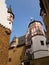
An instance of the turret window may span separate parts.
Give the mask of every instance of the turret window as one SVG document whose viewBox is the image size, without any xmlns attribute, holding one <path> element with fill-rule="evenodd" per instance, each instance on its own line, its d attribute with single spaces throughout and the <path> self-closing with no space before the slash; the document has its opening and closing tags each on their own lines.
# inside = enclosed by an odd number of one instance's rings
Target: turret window
<svg viewBox="0 0 49 65">
<path fill-rule="evenodd" d="M 40 41 L 42 46 L 43 44 L 44 46 L 44 41 Z"/>
</svg>

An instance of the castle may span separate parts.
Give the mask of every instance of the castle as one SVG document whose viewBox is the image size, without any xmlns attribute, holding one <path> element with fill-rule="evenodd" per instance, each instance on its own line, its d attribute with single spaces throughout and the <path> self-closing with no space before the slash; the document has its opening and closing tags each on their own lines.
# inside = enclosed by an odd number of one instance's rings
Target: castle
<svg viewBox="0 0 49 65">
<path fill-rule="evenodd" d="M 10 34 L 12 29 L 12 25 L 14 17 L 14 13 L 13 15 L 11 8 L 9 8 L 7 9 L 6 5 L 5 0 L 0 0 L 0 65 L 7 65 L 8 59 L 8 50 L 9 46 Z"/>
<path fill-rule="evenodd" d="M 14 64 L 21 65 L 49 65 L 49 39 L 48 41 L 49 37 L 49 31 L 48 33 L 49 29 L 49 23 L 48 25 L 49 17 L 49 6 L 48 8 L 49 4 L 49 1 L 47 0 L 39 0 L 40 4 L 39 3 L 40 7 L 40 16 L 42 16 L 44 22 L 46 27 L 46 31 L 44 31 L 42 27 L 42 23 L 39 21 L 35 20 L 29 23 L 27 31 L 24 37 L 22 37 L 24 38 L 20 37 L 22 41 L 21 42 L 19 42 L 19 38 L 14 38 L 17 39 L 18 39 L 17 43 L 16 41 L 13 41 L 9 50 L 9 58 L 8 65 L 16 65 Z M 36 26 L 37 23 L 37 28 Z M 46 34 L 46 35 L 45 36 L 45 34 Z M 23 39 L 24 40 L 22 40 L 22 39 Z"/>
<path fill-rule="evenodd" d="M 11 42 L 10 48 L 9 48 L 9 60 L 8 60 L 8 65 L 16 65 L 17 64 L 17 65 L 27 65 L 28 64 L 28 65 L 31 65 L 34 64 L 34 65 L 41 65 L 43 63 L 43 65 L 47 65 L 47 63 L 49 63 L 49 61 L 48 61 L 49 60 L 49 51 L 48 51 L 48 48 L 46 43 L 46 36 L 45 36 L 45 31 L 43 30 L 41 21 L 37 21 L 37 20 L 31 21 L 28 26 L 28 28 L 26 34 L 25 35 L 18 38 L 17 37 L 14 37 L 13 41 Z M 48 59 L 48 60 L 47 59 Z"/>
<path fill-rule="evenodd" d="M 6 7 L 5 0 L 0 0 L 0 5 L 1 3 L 0 9 L 0 13 L 1 11 L 0 16 L 0 65 L 6 65 L 4 64 L 9 65 L 49 65 L 49 21 L 48 23 L 49 19 L 49 1 L 47 0 L 39 0 L 40 2 L 40 16 L 42 16 L 43 20 L 45 23 L 47 29 L 46 30 L 46 35 L 44 30 L 44 28 L 43 30 L 41 21 L 34 20 L 34 21 L 31 20 L 28 26 L 28 27 L 27 31 L 25 35 L 18 38 L 16 37 L 14 37 L 10 45 L 9 44 L 10 35 L 12 28 L 13 21 L 14 17 L 14 15 L 11 8 L 12 7 L 8 8 Z"/>
</svg>

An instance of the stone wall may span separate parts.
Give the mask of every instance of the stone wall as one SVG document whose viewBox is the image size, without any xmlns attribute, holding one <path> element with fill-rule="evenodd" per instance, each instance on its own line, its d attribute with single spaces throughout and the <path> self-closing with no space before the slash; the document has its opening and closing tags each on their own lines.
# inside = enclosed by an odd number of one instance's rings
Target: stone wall
<svg viewBox="0 0 49 65">
<path fill-rule="evenodd" d="M 49 7 L 46 2 L 47 1 L 49 0 L 40 0 L 42 1 L 41 6 L 43 2 L 44 10 L 45 8 L 45 13 L 42 17 L 45 24 L 47 32 L 46 30 L 46 34 L 48 39 L 49 39 Z M 43 16 L 44 16 L 44 17 L 43 18 Z"/>
<path fill-rule="evenodd" d="M 21 61 L 20 57 L 21 57 L 24 50 L 24 46 L 20 46 L 22 47 L 12 48 L 14 49 L 9 49 L 9 52 L 8 63 L 7 65 L 21 65 Z"/>
<path fill-rule="evenodd" d="M 1 25 L 0 26 L 0 65 L 7 65 L 8 57 L 8 53 L 9 41 L 10 37 L 9 39 L 10 35 L 10 31 Z"/>
<path fill-rule="evenodd" d="M 41 58 L 30 61 L 30 65 L 49 65 L 49 57 L 45 57 Z"/>
</svg>

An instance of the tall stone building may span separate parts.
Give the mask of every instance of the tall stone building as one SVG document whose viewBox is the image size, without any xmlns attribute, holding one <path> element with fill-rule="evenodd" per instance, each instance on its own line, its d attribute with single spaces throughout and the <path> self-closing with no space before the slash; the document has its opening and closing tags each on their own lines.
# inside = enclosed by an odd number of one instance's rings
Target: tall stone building
<svg viewBox="0 0 49 65">
<path fill-rule="evenodd" d="M 9 51 L 8 64 L 6 65 L 21 65 L 22 56 L 23 56 L 25 48 L 25 44 L 24 46 L 25 42 L 25 35 L 23 36 L 16 38 L 18 37 L 14 37 L 10 45 Z"/>
<path fill-rule="evenodd" d="M 46 31 L 47 39 L 49 39 L 49 0 L 39 0 L 40 2 L 40 15 L 42 18 L 44 22 L 46 27 Z"/>
<path fill-rule="evenodd" d="M 47 42 L 48 52 L 49 50 L 49 0 L 39 0 L 40 2 L 40 15 L 42 18 L 45 24 L 46 28 L 46 33 L 47 40 L 46 44 Z"/>
<path fill-rule="evenodd" d="M 12 29 L 12 25 L 14 17 L 14 13 L 13 15 L 11 8 L 9 8 L 7 9 L 6 5 L 5 0 L 0 0 L 0 65 L 7 65 L 8 57 L 8 51 L 10 38 L 10 34 Z"/>
</svg>

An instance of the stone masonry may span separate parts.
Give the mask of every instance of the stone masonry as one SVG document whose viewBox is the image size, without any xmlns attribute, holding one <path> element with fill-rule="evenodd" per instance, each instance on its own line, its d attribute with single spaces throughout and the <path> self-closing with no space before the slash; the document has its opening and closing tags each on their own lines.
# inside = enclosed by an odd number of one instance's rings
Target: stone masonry
<svg viewBox="0 0 49 65">
<path fill-rule="evenodd" d="M 7 65 L 8 57 L 8 53 L 9 41 L 10 37 L 9 39 L 10 35 L 10 30 L 7 29 L 0 24 L 0 65 Z"/>
</svg>

